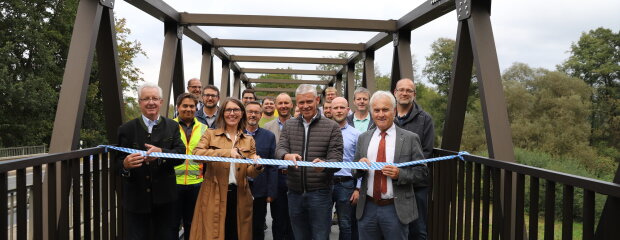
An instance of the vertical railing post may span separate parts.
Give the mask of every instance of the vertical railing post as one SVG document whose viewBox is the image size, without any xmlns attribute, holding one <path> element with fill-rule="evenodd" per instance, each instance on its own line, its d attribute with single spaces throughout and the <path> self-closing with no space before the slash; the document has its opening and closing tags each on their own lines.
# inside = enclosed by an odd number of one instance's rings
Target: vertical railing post
<svg viewBox="0 0 620 240">
<path fill-rule="evenodd" d="M 353 97 L 355 89 L 355 62 L 350 62 L 346 67 L 347 79 L 346 86 L 346 90 L 344 91 L 344 95 L 346 99 L 349 99 L 349 104 L 351 108 L 355 105 L 354 104 Z"/>
<path fill-rule="evenodd" d="M 202 47 L 202 59 L 201 70 L 200 79 L 203 87 L 204 86 L 208 85 L 212 85 L 214 84 L 213 73 L 213 61 L 212 46 L 209 45 L 203 42 Z"/>
<path fill-rule="evenodd" d="M 222 103 L 226 98 L 230 96 L 230 91 L 229 93 L 230 85 L 230 64 L 231 64 L 228 60 L 224 59 L 222 59 L 222 69 L 220 87 L 220 103 Z"/>
</svg>

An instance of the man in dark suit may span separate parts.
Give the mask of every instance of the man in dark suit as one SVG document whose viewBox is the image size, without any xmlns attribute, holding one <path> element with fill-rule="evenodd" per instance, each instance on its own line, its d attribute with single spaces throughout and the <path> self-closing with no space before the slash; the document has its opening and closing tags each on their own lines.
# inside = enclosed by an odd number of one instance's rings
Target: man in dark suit
<svg viewBox="0 0 620 240">
<path fill-rule="evenodd" d="M 171 239 L 178 238 L 178 222 L 175 222 L 174 203 L 177 197 L 176 190 L 176 178 L 174 166 L 183 163 L 184 159 L 167 159 L 152 157 L 148 155 L 155 152 L 176 153 L 185 154 L 185 147 L 181 139 L 178 124 L 172 120 L 159 115 L 160 108 L 163 101 L 161 88 L 154 84 L 147 83 L 140 86 L 138 90 L 140 108 L 142 112 L 141 116 L 120 126 L 118 132 L 119 146 L 147 151 L 145 157 L 139 153 L 128 154 L 120 153 L 117 158 L 120 167 L 119 171 L 122 175 L 123 193 L 122 203 L 125 211 L 124 217 L 126 239 Z"/>
<path fill-rule="evenodd" d="M 426 178 L 428 174 L 428 168 L 424 165 L 418 165 L 399 168 L 392 165 L 387 165 L 378 171 L 354 170 L 354 177 L 362 177 L 362 183 L 356 213 L 359 235 L 359 239 L 398 239 L 403 240 L 407 239 L 409 230 L 408 225 L 418 217 L 414 188 L 414 184 Z M 358 141 L 355 157 L 357 161 L 369 163 L 376 162 L 399 163 L 424 159 L 418 135 L 398 127 L 393 122 L 395 113 L 396 103 L 394 96 L 390 93 L 385 91 L 378 91 L 371 98 L 370 102 L 373 119 L 377 128 L 361 134 Z"/>
<path fill-rule="evenodd" d="M 267 203 L 271 203 L 277 198 L 278 192 L 278 179 L 277 166 L 267 165 L 262 173 L 253 179 L 249 179 L 252 194 L 254 198 L 253 205 L 253 231 L 252 235 L 254 240 L 264 239 L 264 228 L 266 221 L 267 207 Z M 276 143 L 275 135 L 270 131 L 259 127 L 259 123 L 263 113 L 261 104 L 255 101 L 251 101 L 245 104 L 246 109 L 247 123 L 244 133 L 253 137 L 256 144 L 256 152 L 261 158 L 270 159 L 274 158 Z"/>
</svg>

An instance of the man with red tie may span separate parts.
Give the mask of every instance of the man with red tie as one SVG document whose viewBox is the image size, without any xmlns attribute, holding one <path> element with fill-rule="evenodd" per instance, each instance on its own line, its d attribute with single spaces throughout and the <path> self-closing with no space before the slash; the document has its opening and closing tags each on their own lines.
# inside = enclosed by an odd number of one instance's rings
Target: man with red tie
<svg viewBox="0 0 620 240">
<path fill-rule="evenodd" d="M 354 178 L 362 177 L 362 183 L 356 213 L 358 224 L 359 238 L 363 240 L 368 239 L 407 239 L 409 230 L 408 224 L 418 218 L 418 213 L 413 185 L 424 180 L 428 174 L 428 168 L 424 165 L 416 165 L 399 168 L 392 165 L 388 165 L 379 170 L 354 170 Z M 391 93 L 384 91 L 377 91 L 370 100 L 372 119 L 377 127 L 360 135 L 354 160 L 370 164 L 374 162 L 401 163 L 424 159 L 420 142 L 418 135 L 409 131 L 397 127 L 393 121 L 395 115 L 396 101 Z"/>
</svg>

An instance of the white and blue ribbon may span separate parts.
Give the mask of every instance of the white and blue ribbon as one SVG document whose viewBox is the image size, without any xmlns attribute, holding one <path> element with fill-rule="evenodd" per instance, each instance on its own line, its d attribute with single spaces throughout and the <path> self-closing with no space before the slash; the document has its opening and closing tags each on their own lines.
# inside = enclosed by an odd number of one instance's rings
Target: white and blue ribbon
<svg viewBox="0 0 620 240">
<path fill-rule="evenodd" d="M 292 166 L 311 167 L 336 168 L 358 169 L 365 170 L 381 170 L 384 166 L 391 165 L 398 167 L 403 167 L 453 159 L 457 158 L 464 160 L 463 156 L 470 154 L 466 152 L 459 152 L 458 154 L 427 159 L 400 163 L 372 162 L 370 166 L 366 163 L 360 162 L 321 162 L 315 163 L 304 161 L 299 161 L 295 164 L 294 162 L 289 160 L 267 159 L 258 159 L 256 163 L 263 165 Z M 209 161 L 235 163 L 255 164 L 254 160 L 250 159 L 243 159 L 219 157 L 195 155 L 176 154 L 172 153 L 153 152 L 148 155 L 151 157 L 155 157 L 173 159 L 187 159 L 199 161 Z M 130 154 L 135 153 L 146 155 L 146 151 L 107 145 L 101 145 L 98 147 L 104 147 L 106 152 L 107 152 L 111 149 Z"/>
</svg>

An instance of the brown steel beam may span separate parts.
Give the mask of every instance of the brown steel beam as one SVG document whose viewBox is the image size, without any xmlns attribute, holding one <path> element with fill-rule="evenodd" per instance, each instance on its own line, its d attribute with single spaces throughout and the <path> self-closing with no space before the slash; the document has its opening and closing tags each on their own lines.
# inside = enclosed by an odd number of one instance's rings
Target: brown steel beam
<svg viewBox="0 0 620 240">
<path fill-rule="evenodd" d="M 103 100 L 103 107 L 105 115 L 106 129 L 106 133 L 108 142 L 113 144 L 118 142 L 117 130 L 120 125 L 122 125 L 124 117 L 124 109 L 121 83 L 121 79 L 118 57 L 115 24 L 113 10 L 109 8 L 104 8 L 97 43 L 97 52 L 99 71 L 99 83 L 101 87 L 101 91 Z"/>
<path fill-rule="evenodd" d="M 411 41 L 411 31 L 406 30 L 402 32 L 394 33 L 393 42 L 394 40 L 394 46 L 392 67 L 391 80 L 391 86 L 390 91 L 394 92 L 396 85 L 397 81 L 404 78 L 408 78 L 413 80 L 413 71 L 410 45 Z"/>
<path fill-rule="evenodd" d="M 213 73 L 213 57 L 212 50 L 211 46 L 207 45 L 202 45 L 202 57 L 201 72 L 200 79 L 203 86 L 209 85 L 213 85 L 214 84 Z"/>
<path fill-rule="evenodd" d="M 170 22 L 171 23 L 165 23 L 164 27 L 165 29 L 165 35 L 164 44 L 160 67 L 159 80 L 158 85 L 162 88 L 163 96 L 162 95 L 163 103 L 160 112 L 161 116 L 167 116 L 171 96 L 172 84 L 175 73 L 175 68 L 177 61 L 176 61 L 179 42 L 180 42 L 179 35 L 179 26 L 174 23 Z"/>
<path fill-rule="evenodd" d="M 240 86 L 241 82 L 240 77 L 241 74 L 238 72 L 233 72 L 233 92 L 232 97 L 235 98 L 239 99 L 240 97 Z"/>
<path fill-rule="evenodd" d="M 397 22 L 397 31 L 407 30 L 411 31 L 437 18 L 438 18 L 455 9 L 455 1 L 447 1 L 427 0 L 413 10 L 402 17 Z M 393 41 L 393 34 L 383 33 L 378 33 L 365 44 L 365 50 L 376 50 Z M 349 62 L 360 60 L 350 58 Z"/>
<path fill-rule="evenodd" d="M 486 131 L 486 138 L 490 158 L 494 158 L 500 160 L 514 162 L 515 160 L 510 126 L 508 118 L 506 103 L 501 78 L 490 18 L 490 14 L 487 6 L 482 3 L 479 7 L 474 0 L 471 9 L 471 16 L 468 20 L 469 31 L 470 33 L 480 90 L 480 94 Z"/>
<path fill-rule="evenodd" d="M 344 96 L 345 98 L 350 100 L 349 103 L 350 107 L 352 107 L 354 103 L 352 100 L 353 98 L 353 94 L 355 90 L 355 63 L 352 63 L 348 64 L 346 68 L 347 68 L 347 79 L 344 92 Z"/>
<path fill-rule="evenodd" d="M 374 50 L 369 50 L 364 53 L 363 71 L 362 82 L 362 86 L 368 89 L 371 94 L 375 92 L 377 88 L 376 84 L 375 75 L 374 60 L 375 54 Z"/>
<path fill-rule="evenodd" d="M 228 97 L 230 96 L 230 91 L 229 93 L 230 85 L 230 62 L 224 59 L 222 59 L 222 69 L 220 87 L 220 104 Z"/>
<path fill-rule="evenodd" d="M 281 16 L 247 15 L 211 14 L 181 13 L 180 17 L 183 24 L 207 26 L 222 26 L 245 27 L 291 28 L 304 29 L 350 30 L 351 31 L 365 31 L 388 32 L 392 32 L 396 30 L 396 20 L 379 20 L 357 19 L 335 18 L 305 17 Z"/>
<path fill-rule="evenodd" d="M 249 79 L 247 80 L 251 83 L 272 83 L 293 84 L 307 84 L 326 85 L 330 83 L 330 81 L 328 80 L 303 80 L 283 79 Z"/>
<path fill-rule="evenodd" d="M 295 92 L 296 90 L 296 88 L 252 88 L 257 92 Z"/>
<path fill-rule="evenodd" d="M 347 59 L 335 58 L 320 58 L 298 57 L 290 57 L 268 56 L 241 56 L 233 55 L 229 57 L 231 61 L 240 62 L 262 62 L 285 63 L 298 63 L 321 64 L 328 64 L 343 65 L 347 63 Z"/>
<path fill-rule="evenodd" d="M 453 59 L 450 87 L 448 98 L 448 102 L 441 147 L 443 149 L 454 151 L 459 151 L 461 143 L 463 127 L 470 84 L 472 75 L 473 55 L 471 42 L 468 25 L 467 21 L 460 21 L 458 25 L 456 44 Z"/>
<path fill-rule="evenodd" d="M 280 74 L 289 74 L 310 75 L 334 75 L 337 73 L 334 71 L 312 70 L 292 69 L 269 69 L 247 68 L 241 68 L 241 72 L 244 73 L 249 73 Z"/>
<path fill-rule="evenodd" d="M 343 77 L 342 74 L 337 74 L 335 80 L 335 87 L 337 91 L 337 92 L 342 90 Z M 341 97 L 342 96 L 342 92 L 340 92 Z"/>
<path fill-rule="evenodd" d="M 364 50 L 364 43 L 339 43 L 317 42 L 288 41 L 255 40 L 220 39 L 215 38 L 213 40 L 215 47 L 226 47 L 249 48 L 261 48 L 284 49 L 298 49 L 321 50 L 348 51 L 360 51 Z"/>
<path fill-rule="evenodd" d="M 174 72 L 172 81 L 173 85 L 173 92 L 174 94 L 172 96 L 173 106 L 176 106 L 176 97 L 185 92 L 185 87 L 183 64 L 183 60 L 182 41 L 180 40 L 178 41 L 175 62 Z M 167 116 L 167 111 L 166 114 Z"/>
</svg>

